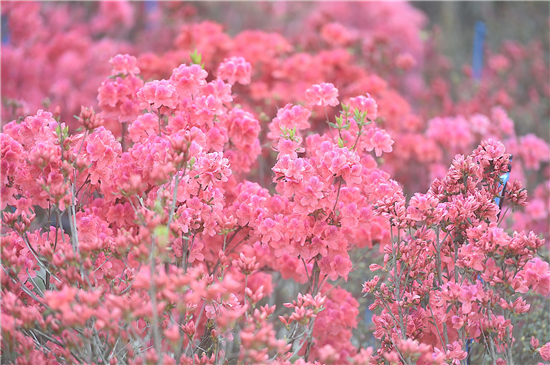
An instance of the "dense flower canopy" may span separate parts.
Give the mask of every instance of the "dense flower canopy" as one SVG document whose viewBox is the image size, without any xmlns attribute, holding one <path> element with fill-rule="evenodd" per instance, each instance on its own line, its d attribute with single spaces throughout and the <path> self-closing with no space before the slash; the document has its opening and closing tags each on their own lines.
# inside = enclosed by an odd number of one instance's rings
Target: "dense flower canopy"
<svg viewBox="0 0 550 365">
<path fill-rule="evenodd" d="M 486 76 L 472 93 L 456 101 L 455 90 L 470 90 L 470 77 L 455 86 L 447 77 L 440 55 L 425 56 L 431 45 L 417 36 L 426 23 L 423 15 L 406 3 L 315 3 L 302 31 L 289 35 L 268 31 L 244 29 L 230 36 L 219 23 L 200 18 L 194 5 L 172 2 L 144 4 L 119 1 L 88 4 L 2 3 L 10 39 L 2 44 L 1 210 L 2 356 L 6 363 L 29 364 L 393 364 L 469 364 L 486 357 L 496 364 L 512 364 L 528 352 L 530 361 L 550 361 L 550 333 L 531 330 L 524 323 L 536 321 L 550 294 L 548 247 L 550 192 L 550 148 L 536 128 L 523 133 L 511 117 L 517 109 L 531 116 L 548 115 L 548 65 L 541 61 L 544 51 L 538 42 L 525 46 L 510 42 L 487 62 Z M 282 3 L 269 8 L 272 12 L 299 11 L 304 3 Z M 518 101 L 526 82 L 533 100 L 523 110 Z M 426 87 L 417 87 L 424 71 Z M 368 10 L 368 21 L 357 16 Z"/>
</svg>

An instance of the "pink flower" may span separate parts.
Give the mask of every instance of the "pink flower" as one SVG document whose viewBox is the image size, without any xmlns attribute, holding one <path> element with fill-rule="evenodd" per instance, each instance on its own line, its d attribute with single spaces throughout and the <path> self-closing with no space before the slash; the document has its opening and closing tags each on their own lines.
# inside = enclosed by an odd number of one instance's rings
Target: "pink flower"
<svg viewBox="0 0 550 365">
<path fill-rule="evenodd" d="M 481 250 L 472 244 L 467 244 L 469 245 L 462 246 L 459 251 L 459 259 L 457 262 L 458 266 L 465 266 L 479 271 L 483 271 L 484 269 L 485 256 L 482 250 Z"/>
<path fill-rule="evenodd" d="M 224 60 L 224 62 L 219 65 L 217 74 L 220 79 L 227 80 L 232 86 L 236 82 L 245 85 L 250 83 L 251 75 L 251 65 L 242 57 L 233 57 Z"/>
<path fill-rule="evenodd" d="M 401 362 L 398 354 L 396 351 L 392 351 L 390 352 L 384 352 L 383 355 L 386 360 L 392 365 L 398 364 Z"/>
<path fill-rule="evenodd" d="M 187 97 L 198 92 L 200 88 L 206 85 L 206 78 L 209 74 L 200 66 L 195 64 L 188 66 L 183 64 L 174 69 L 169 81 L 175 86 L 179 96 L 182 97 Z"/>
<path fill-rule="evenodd" d="M 275 241 L 275 242 L 279 241 L 284 237 L 284 233 L 282 232 L 282 228 L 277 221 L 270 218 L 267 218 L 261 222 L 258 228 L 258 232 L 262 235 L 262 242 L 267 243 L 271 241 Z"/>
<path fill-rule="evenodd" d="M 538 170 L 541 162 L 548 162 L 550 159 L 550 149 L 548 145 L 544 140 L 538 137 L 533 134 L 527 134 L 527 135 L 520 137 L 520 141 L 519 141 L 521 148 L 519 152 L 524 162 L 527 169 Z"/>
<path fill-rule="evenodd" d="M 497 124 L 499 129 L 506 135 L 514 135 L 514 123 L 508 116 L 506 112 L 502 107 L 498 106 L 491 109 L 491 118 Z"/>
<path fill-rule="evenodd" d="M 550 273 L 549 264 L 537 257 L 531 261 L 526 264 L 523 270 L 518 273 L 518 276 L 522 277 L 526 281 L 528 286 L 531 286 L 532 290 L 545 296 L 547 296 L 550 292 Z"/>
<path fill-rule="evenodd" d="M 298 105 L 287 104 L 285 107 L 277 111 L 277 117 L 273 119 L 269 126 L 270 131 L 268 137 L 272 139 L 279 139 L 283 129 L 289 129 L 304 130 L 310 128 L 309 117 L 311 116 L 311 112 L 307 109 Z"/>
<path fill-rule="evenodd" d="M 441 118 L 437 117 L 432 119 L 428 122 L 428 128 L 426 132 L 427 137 L 432 138 L 440 144 L 449 147 L 453 150 L 461 151 L 470 148 L 473 141 L 473 137 L 467 120 L 463 117 L 459 116 L 454 118 L 450 117 Z"/>
<path fill-rule="evenodd" d="M 510 64 L 509 60 L 503 55 L 501 54 L 497 54 L 492 56 L 491 56 L 488 61 L 489 66 L 493 71 L 498 72 L 503 72 L 507 70 L 509 68 Z"/>
<path fill-rule="evenodd" d="M 546 361 L 550 361 L 550 342 L 548 342 L 538 350 L 539 354 L 541 355 L 542 359 Z"/>
<path fill-rule="evenodd" d="M 384 130 L 376 129 L 369 129 L 365 135 L 363 144 L 366 150 L 370 151 L 374 150 L 377 157 L 381 156 L 383 152 L 389 153 L 393 150 L 392 146 L 394 142 L 391 138 L 389 134 Z"/>
<path fill-rule="evenodd" d="M 138 92 L 137 97 L 140 103 L 139 108 L 144 109 L 151 110 L 151 105 L 155 110 L 163 106 L 173 109 L 175 108 L 178 102 L 178 95 L 174 86 L 167 80 L 157 80 L 146 83 Z"/>
<path fill-rule="evenodd" d="M 184 333 L 189 336 L 192 337 L 194 336 L 196 329 L 195 324 L 193 320 L 192 320 L 183 325 L 181 325 L 181 327 Z"/>
<path fill-rule="evenodd" d="M 307 213 L 313 212 L 317 207 L 319 201 L 323 196 L 323 184 L 317 176 L 312 176 L 309 181 L 304 183 L 303 189 L 299 197 L 296 198 L 297 206 L 293 209 L 296 211 L 304 211 Z"/>
<path fill-rule="evenodd" d="M 200 242 L 195 242 L 189 256 L 189 262 L 191 263 L 195 261 L 196 260 L 200 261 L 204 261 L 204 255 L 202 254 L 202 250 L 204 247 L 204 243 Z"/>
<path fill-rule="evenodd" d="M 519 297 L 512 303 L 507 303 L 502 297 L 500 300 L 499 304 L 500 304 L 502 308 L 509 310 L 516 313 L 517 314 L 525 313 L 529 311 L 530 305 L 520 297 Z"/>
<path fill-rule="evenodd" d="M 180 331 L 178 327 L 174 325 L 173 325 L 164 330 L 164 334 L 166 338 L 172 342 L 176 342 L 179 340 L 180 336 Z"/>
<path fill-rule="evenodd" d="M 385 268 L 378 264 L 371 264 L 369 267 L 370 271 L 375 271 L 380 270 Z"/>
<path fill-rule="evenodd" d="M 130 137 L 133 142 L 145 142 L 148 137 L 152 135 L 156 135 L 158 132 L 158 115 L 151 113 L 146 113 L 141 115 L 132 123 L 128 127 Z"/>
<path fill-rule="evenodd" d="M 339 104 L 338 97 L 338 91 L 332 83 L 323 83 L 319 84 L 316 84 L 307 89 L 305 95 L 308 102 L 310 106 L 318 105 L 324 107 L 328 105 L 335 106 Z"/>
<path fill-rule="evenodd" d="M 432 347 L 426 344 L 420 343 L 416 340 L 413 340 L 409 338 L 409 339 L 399 341 L 397 346 L 403 356 L 406 357 L 416 356 L 427 353 L 428 353 Z"/>
<path fill-rule="evenodd" d="M 254 115 L 240 108 L 235 108 L 226 114 L 226 118 L 223 119 L 224 126 L 227 128 L 227 132 L 231 141 L 238 149 L 246 151 L 248 146 L 254 145 L 258 141 L 258 137 L 261 130 L 260 123 L 254 116 Z"/>
<path fill-rule="evenodd" d="M 248 257 L 247 257 L 241 253 L 238 259 L 233 261 L 233 265 L 237 268 L 238 271 L 245 275 L 249 275 L 253 272 L 259 268 L 259 264 L 260 263 L 256 262 L 256 256 Z"/>
<path fill-rule="evenodd" d="M 206 305 L 205 308 L 206 317 L 210 319 L 214 319 L 216 316 L 216 309 L 214 305 Z"/>
<path fill-rule="evenodd" d="M 58 291 L 50 291 L 45 293 L 45 301 L 51 308 L 55 310 L 59 310 L 68 306 L 74 301 L 75 296 L 77 292 L 77 289 L 66 285 L 64 285 L 62 289 Z"/>
<path fill-rule="evenodd" d="M 328 43 L 332 45 L 340 47 L 344 47 L 348 45 L 354 38 L 350 33 L 346 27 L 339 23 L 329 23 L 323 26 L 321 30 L 321 35 L 324 40 Z"/>
<path fill-rule="evenodd" d="M 137 66 L 137 61 L 136 57 L 127 54 L 121 55 L 123 54 L 118 54 L 109 61 L 112 67 L 112 74 L 115 75 L 119 74 L 128 75 L 128 74 L 132 75 L 139 74 L 140 70 Z"/>
<path fill-rule="evenodd" d="M 409 53 L 400 53 L 397 57 L 395 61 L 395 65 L 399 68 L 403 69 L 404 70 L 408 70 L 415 66 L 416 65 L 416 61 L 414 57 Z"/>
<path fill-rule="evenodd" d="M 212 95 L 206 96 L 201 96 L 195 99 L 195 102 L 193 106 L 193 110 L 196 117 L 195 122 L 197 126 L 201 126 L 206 124 L 207 126 L 212 127 L 214 120 L 214 116 L 224 114 L 224 109 L 221 100 Z"/>
<path fill-rule="evenodd" d="M 472 132 L 476 133 L 482 136 L 486 136 L 488 132 L 491 125 L 491 122 L 488 117 L 482 114 L 476 114 L 472 116 L 471 116 L 469 120 Z"/>
<path fill-rule="evenodd" d="M 300 147 L 302 141 L 296 141 L 289 139 L 285 139 L 281 138 L 278 143 L 274 150 L 279 152 L 277 159 L 279 159 L 283 156 L 287 155 L 292 159 L 296 159 L 299 152 L 304 152 L 304 149 Z"/>
<path fill-rule="evenodd" d="M 367 92 L 366 96 L 361 95 L 350 99 L 349 103 L 351 107 L 360 111 L 361 112 L 367 112 L 367 117 L 371 120 L 376 120 L 378 107 L 376 102 Z"/>
<path fill-rule="evenodd" d="M 103 82 L 100 86 L 98 90 L 98 99 L 99 105 L 103 107 L 108 106 L 113 108 L 121 101 L 121 96 L 126 89 L 122 78 L 116 78 L 116 80 L 108 79 Z"/>
<path fill-rule="evenodd" d="M 369 293 L 373 291 L 378 283 L 380 279 L 380 277 L 376 275 L 373 279 L 364 283 L 363 286 L 362 293 Z"/>
<path fill-rule="evenodd" d="M 337 255 L 330 255 L 322 258 L 319 262 L 319 266 L 321 273 L 329 276 L 331 280 L 336 280 L 339 276 L 344 278 L 347 282 L 348 275 L 352 267 L 352 263 L 347 254 L 343 255 L 335 254 Z"/>
<path fill-rule="evenodd" d="M 229 103 L 233 101 L 233 97 L 231 93 L 231 85 L 225 83 L 220 79 L 216 79 L 202 87 L 201 94 L 206 96 L 211 95 L 222 101 L 224 103 Z"/>
<path fill-rule="evenodd" d="M 543 220 L 547 219 L 548 215 L 548 209 L 545 205 L 543 200 L 541 199 L 532 199 L 534 200 L 530 201 L 525 210 L 525 211 L 532 219 L 533 220 Z"/>
<path fill-rule="evenodd" d="M 463 360 L 468 356 L 467 352 L 463 351 L 462 341 L 455 341 L 451 344 L 447 345 L 448 350 L 446 358 L 448 359 L 457 360 Z"/>
<path fill-rule="evenodd" d="M 452 318 L 453 328 L 458 329 L 459 329 L 464 325 L 464 321 L 461 317 L 457 316 L 453 316 Z"/>
<path fill-rule="evenodd" d="M 89 170 L 92 184 L 97 184 L 99 180 L 108 179 L 114 170 L 115 162 L 118 156 L 121 154 L 122 150 L 120 143 L 115 139 L 112 133 L 103 127 L 99 127 L 92 133 L 90 135 L 85 142 L 83 150 L 84 155 L 92 164 Z"/>
<path fill-rule="evenodd" d="M 215 151 L 218 152 L 222 152 L 224 146 L 228 139 L 226 130 L 214 127 L 209 130 L 208 135 L 208 141 L 210 144 L 210 148 Z"/>
<path fill-rule="evenodd" d="M 219 181 L 224 182 L 228 181 L 228 177 L 233 173 L 229 167 L 229 160 L 223 157 L 223 153 L 219 152 L 213 152 L 205 155 L 198 158 L 195 167 L 196 172 L 199 176 L 198 180 L 203 187 L 209 186 Z"/>
</svg>

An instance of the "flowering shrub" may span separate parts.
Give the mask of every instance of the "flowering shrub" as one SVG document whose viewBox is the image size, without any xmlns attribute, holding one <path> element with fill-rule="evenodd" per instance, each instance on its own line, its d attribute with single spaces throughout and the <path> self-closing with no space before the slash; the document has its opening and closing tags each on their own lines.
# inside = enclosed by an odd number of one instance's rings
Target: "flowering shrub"
<svg viewBox="0 0 550 365">
<path fill-rule="evenodd" d="M 520 297 L 512 303 L 513 295 L 531 290 L 546 295 L 550 290 L 550 271 L 546 262 L 533 257 L 544 242 L 532 233 L 509 236 L 497 226 L 498 206 L 491 201 L 499 194 L 499 175 L 507 171 L 509 157 L 499 142 L 485 142 L 469 158 L 457 157 L 445 181 L 435 181 L 427 195 L 414 195 L 408 208 L 399 186 L 379 169 L 369 150 L 378 155 L 392 151 L 392 138 L 375 124 L 377 104 L 370 96 L 358 96 L 345 105 L 327 133 L 304 135 L 311 111 L 299 105 L 282 108 L 268 129 L 277 155 L 272 171 L 276 194 L 242 178 L 259 153 L 260 122 L 250 113 L 232 105 L 231 85 L 219 79 L 206 83 L 206 72 L 193 65 L 179 65 L 168 80 L 141 82 L 134 58 L 127 55 L 112 59 L 113 75 L 98 90 L 112 118 L 126 113 L 116 93 L 102 93 L 114 79 L 138 87 L 127 89 L 125 98 L 140 112 L 127 131 L 133 144 L 125 152 L 94 111 L 83 107 L 78 119 L 84 130 L 71 135 L 66 125 L 47 111 L 5 125 L 2 137 L 3 266 L 2 351 L 6 359 L 20 363 L 108 362 L 113 363 L 221 363 L 234 358 L 240 363 L 286 363 L 298 356 L 303 363 L 316 359 L 324 363 L 370 363 L 417 359 L 431 363 L 464 359 L 467 338 L 486 343 L 494 359 L 498 351 L 511 358 L 511 314 L 525 313 L 530 307 Z M 374 316 L 375 336 L 383 341 L 377 354 L 351 345 L 351 329 L 355 327 L 358 303 L 349 293 L 329 283 L 348 276 L 352 266 L 349 254 L 356 247 L 372 246 L 379 242 L 385 253 L 384 270 L 390 274 L 390 287 L 376 277 L 364 289 L 377 295 L 374 307 L 383 306 L 382 314 Z M 272 271 L 307 285 L 294 301 L 283 304 L 290 310 L 275 319 L 276 306 L 261 300 L 273 293 Z M 320 84 L 305 91 L 312 105 L 331 106 L 338 102 L 338 91 L 332 84 Z M 516 181 L 505 193 L 513 204 L 525 205 L 526 194 Z M 276 337 L 281 324 L 287 329 L 285 337 Z M 45 221 L 37 222 L 37 210 L 43 210 Z M 238 78 L 248 80 L 247 66 Z M 497 304 L 504 312 L 493 313 Z M 538 351 L 545 358 L 544 346 Z"/>
<path fill-rule="evenodd" d="M 424 20 L 406 4 L 362 3 L 346 5 L 317 4 L 306 32 L 285 37 L 277 33 L 246 30 L 230 37 L 219 24 L 208 21 L 177 23 L 194 15 L 194 8 L 176 3 L 161 3 L 150 14 L 127 2 L 91 4 L 93 22 L 88 23 L 78 4 L 58 6 L 30 3 L 9 3 L 2 9 L 9 22 L 11 43 L 2 46 L 3 121 L 1 138 L 2 280 L 2 355 L 6 363 L 56 363 L 209 364 L 217 363 L 430 364 L 481 362 L 484 357 L 498 364 L 550 360 L 548 331 L 522 325 L 537 318 L 547 319 L 541 311 L 550 293 L 550 268 L 544 258 L 548 221 L 548 144 L 532 130 L 520 131 L 501 105 L 516 111 L 514 102 L 504 103 L 491 86 L 464 100 L 452 101 L 449 83 L 434 81 L 428 95 L 411 86 L 424 62 L 419 55 L 424 44 L 413 36 Z M 503 88 L 499 76 L 514 68 L 494 55 L 482 84 Z M 374 336 L 367 349 L 358 330 L 365 301 L 372 303 Z M 377 21 L 357 23 L 356 14 L 366 7 Z M 548 93 L 542 76 L 531 95 Z M 408 13 L 416 20 L 403 24 L 395 8 Z M 529 110 L 547 114 L 534 97 Z M 511 152 L 514 156 L 510 182 L 504 185 L 501 176 L 510 173 Z M 546 64 L 534 63 L 539 76 L 547 72 Z M 147 43 L 146 34 L 156 34 L 154 46 Z M 79 65 L 88 65 L 90 77 L 84 77 Z M 366 300 L 358 297 L 363 281 Z M 529 199 L 523 185 L 535 191 Z M 358 270 L 369 265 L 373 273 Z"/>
<path fill-rule="evenodd" d="M 339 91 L 339 99 L 345 102 L 360 94 L 368 93 L 377 100 L 379 124 L 393 135 L 395 153 L 386 156 L 381 167 L 403 185 L 408 195 L 425 190 L 434 178 L 443 178 L 447 167 L 456 153 L 469 154 L 483 139 L 500 139 L 515 157 L 512 175 L 533 191 L 530 208 L 515 210 L 504 223 L 518 230 L 528 229 L 548 233 L 548 174 L 545 170 L 550 160 L 546 123 L 550 112 L 545 101 L 549 98 L 548 64 L 544 62 L 544 46 L 536 40 L 525 46 L 508 41 L 498 53 L 488 51 L 488 61 L 480 81 L 472 80 L 469 65 L 457 84 L 444 76 L 450 73 L 450 63 L 436 48 L 437 32 L 424 43 L 417 35 L 426 22 L 425 16 L 409 4 L 376 2 L 336 4 L 326 3 L 281 3 L 266 5 L 247 4 L 247 11 L 268 12 L 272 17 L 248 17 L 263 21 L 249 26 L 258 29 L 277 29 L 282 21 L 288 22 L 286 35 L 268 31 L 238 29 L 233 37 L 226 33 L 223 25 L 212 22 L 200 15 L 219 12 L 218 7 L 204 4 L 196 8 L 189 4 L 161 2 L 152 10 L 146 4 L 121 1 L 90 4 L 84 9 L 79 5 L 7 2 L 2 9 L 8 24 L 10 43 L 2 45 L 3 123 L 22 115 L 30 115 L 44 105 L 58 111 L 72 131 L 78 127 L 71 116 L 79 114 L 80 105 L 101 106 L 105 126 L 117 137 L 125 134 L 127 126 L 138 114 L 137 101 L 128 97 L 142 82 L 165 79 L 201 79 L 201 75 L 172 73 L 183 62 L 192 62 L 188 54 L 197 50 L 203 55 L 205 67 L 226 81 L 235 82 L 242 71 L 252 69 L 250 86 L 235 85 L 239 98 L 237 102 L 260 118 L 259 110 L 270 116 L 289 103 L 298 104 L 309 102 L 304 92 L 313 84 L 332 83 Z M 136 54 L 141 77 L 121 77 L 124 73 L 114 72 L 97 99 L 97 85 L 109 75 L 107 61 L 119 52 Z M 314 130 L 322 133 L 327 125 L 324 110 L 314 108 L 311 123 Z M 254 179 L 264 185 L 269 183 L 269 171 L 264 168 Z M 234 13 L 245 10 L 233 4 L 226 9 L 229 19 L 242 16 Z M 260 158 L 267 166 L 274 161 L 263 153 Z M 126 61 L 115 60 L 122 71 Z M 115 107 L 121 109 L 119 114 L 110 114 Z M 265 145 L 264 135 L 260 135 L 260 143 Z M 336 115 L 329 107 L 330 118 Z M 89 70 L 84 78 L 83 69 Z M 133 34 L 130 44 L 128 34 Z"/>
<path fill-rule="evenodd" d="M 474 340 L 483 344 L 493 361 L 512 363 L 513 325 L 510 318 L 527 312 L 531 306 L 520 296 L 531 290 L 547 297 L 550 292 L 549 264 L 535 256 L 545 242 L 533 233 L 515 233 L 511 236 L 498 226 L 499 208 L 494 202 L 495 196 L 507 195 L 513 205 L 526 205 L 526 195 L 518 181 L 503 188 L 500 177 L 509 170 L 509 157 L 501 143 L 489 140 L 477 148 L 471 156 L 457 155 L 444 180 L 435 180 L 427 194 L 416 194 L 407 205 L 398 186 L 383 187 L 391 193 L 376 206 L 375 214 L 389 217 L 393 242 L 385 248 L 384 266 L 373 264 L 371 270 L 382 269 L 388 273 L 386 281 L 377 276 L 364 284 L 364 292 L 374 294 L 376 299 L 371 308 L 383 307 L 381 315 L 373 317 L 376 326 L 375 337 L 382 339 L 382 347 L 378 352 L 388 360 L 397 359 L 406 363 L 430 363 L 436 359 L 457 362 L 469 356 L 463 345 Z M 436 354 L 425 344 L 437 344 Z"/>
</svg>

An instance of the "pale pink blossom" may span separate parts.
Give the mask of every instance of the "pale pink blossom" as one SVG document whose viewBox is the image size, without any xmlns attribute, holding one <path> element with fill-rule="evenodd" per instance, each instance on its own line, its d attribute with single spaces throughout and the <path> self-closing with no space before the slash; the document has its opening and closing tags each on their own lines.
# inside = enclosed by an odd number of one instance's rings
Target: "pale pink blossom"
<svg viewBox="0 0 550 365">
<path fill-rule="evenodd" d="M 195 64 L 188 66 L 183 64 L 174 69 L 170 78 L 170 82 L 174 85 L 178 93 L 181 98 L 189 96 L 198 93 L 199 89 L 205 85 L 206 85 L 206 78 L 208 74 L 201 66 Z"/>
<path fill-rule="evenodd" d="M 151 108 L 158 109 L 163 106 L 173 109 L 176 108 L 178 101 L 178 95 L 174 86 L 168 80 L 161 80 L 159 81 L 155 80 L 147 83 L 138 91 L 137 96 L 141 109 L 151 110 Z"/>
<path fill-rule="evenodd" d="M 219 65 L 217 73 L 218 77 L 223 80 L 227 80 L 231 86 L 237 82 L 241 84 L 246 85 L 250 83 L 252 71 L 251 65 L 242 57 L 232 57 L 228 59 L 225 59 L 224 62 Z"/>
<path fill-rule="evenodd" d="M 311 107 L 317 105 L 322 107 L 329 106 L 335 106 L 339 104 L 338 97 L 338 91 L 332 83 L 323 83 L 314 85 L 307 89 L 305 95 L 308 102 Z"/>
</svg>

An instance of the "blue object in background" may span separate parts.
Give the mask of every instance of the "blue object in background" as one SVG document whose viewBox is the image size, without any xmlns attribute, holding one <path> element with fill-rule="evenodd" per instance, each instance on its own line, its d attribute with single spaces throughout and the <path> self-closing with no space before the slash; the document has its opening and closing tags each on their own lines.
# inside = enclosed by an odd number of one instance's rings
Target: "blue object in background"
<svg viewBox="0 0 550 365">
<path fill-rule="evenodd" d="M 364 320 L 365 324 L 368 325 L 372 323 L 372 319 L 373 313 L 368 307 L 365 309 L 365 313 Z"/>
<path fill-rule="evenodd" d="M 147 13 L 152 12 L 157 10 L 158 6 L 158 1 L 154 0 L 149 0 L 144 2 L 145 8 L 145 10 Z"/>
<path fill-rule="evenodd" d="M 508 172 L 500 176 L 500 181 L 499 188 L 503 188 L 500 191 L 500 197 L 496 197 L 494 200 L 496 205 L 498 205 L 500 209 L 502 209 L 501 198 L 502 200 L 505 192 L 505 189 L 510 177 L 511 168 L 511 164 L 513 159 L 513 155 L 510 155 L 509 163 L 508 168 Z M 500 217 L 501 211 L 499 211 L 498 217 Z"/>
<path fill-rule="evenodd" d="M 2 15 L 1 18 L 1 27 L 2 41 L 1 39 L 2 44 L 10 44 L 11 41 L 10 36 L 8 25 L 8 18 L 6 15 Z"/>
<path fill-rule="evenodd" d="M 157 12 L 159 8 L 159 6 L 158 1 L 153 0 L 149 0 L 144 2 L 146 21 L 146 29 L 150 31 L 153 31 L 158 27 L 156 19 L 153 14 Z"/>
<path fill-rule="evenodd" d="M 480 80 L 482 72 L 483 64 L 483 53 L 485 37 L 487 31 L 485 23 L 482 21 L 478 21 L 475 26 L 472 57 L 472 62 L 473 76 L 475 80 Z"/>
</svg>

